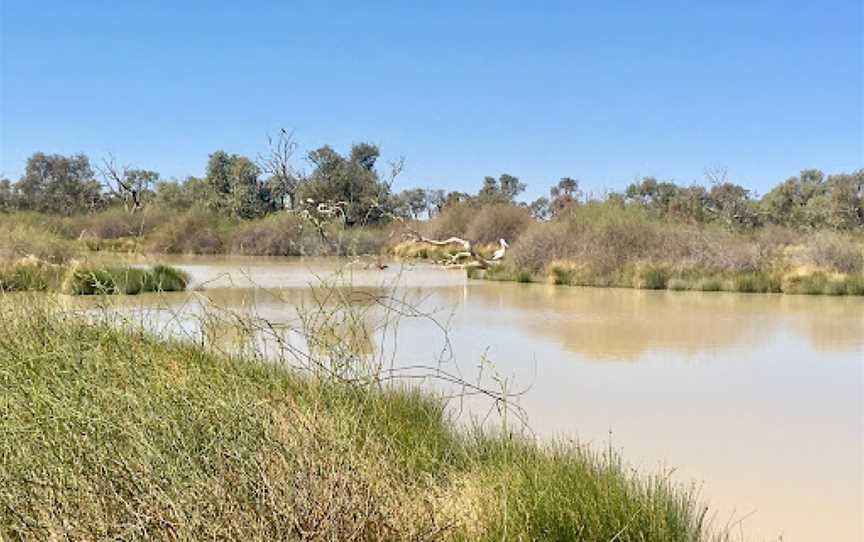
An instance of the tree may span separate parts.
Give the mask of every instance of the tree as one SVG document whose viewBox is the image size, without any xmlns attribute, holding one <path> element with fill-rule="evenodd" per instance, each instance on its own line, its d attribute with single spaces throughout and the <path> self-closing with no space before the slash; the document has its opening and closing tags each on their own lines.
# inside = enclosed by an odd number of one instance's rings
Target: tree
<svg viewBox="0 0 864 542">
<path fill-rule="evenodd" d="M 639 183 L 633 183 L 628 186 L 625 192 L 625 198 L 629 201 L 637 203 L 657 216 L 664 217 L 668 212 L 670 203 L 677 194 L 679 189 L 674 183 L 666 181 L 662 182 L 653 177 L 646 177 Z"/>
<path fill-rule="evenodd" d="M 92 209 L 102 204 L 102 197 L 99 183 L 95 180 L 88 157 L 82 154 L 70 156 L 52 155 L 36 152 L 28 159 L 24 174 L 15 185 L 15 191 L 20 195 L 20 206 L 25 209 L 69 215 L 74 212 Z"/>
<path fill-rule="evenodd" d="M 669 217 L 674 219 L 701 223 L 707 221 L 708 217 L 706 213 L 706 208 L 709 201 L 708 191 L 702 186 L 695 185 L 688 187 L 683 187 L 678 189 L 673 197 L 669 200 L 667 212 Z"/>
<path fill-rule="evenodd" d="M 728 182 L 713 185 L 709 192 L 706 209 L 713 219 L 728 226 L 738 228 L 751 228 L 760 225 L 759 214 L 755 203 L 750 197 L 750 192 L 739 185 Z"/>
<path fill-rule="evenodd" d="M 191 208 L 196 205 L 202 204 L 206 205 L 210 192 L 210 188 L 205 179 L 189 176 L 182 183 L 175 180 L 167 181 L 160 181 L 156 183 L 155 194 L 155 200 L 158 205 L 177 210 L 186 210 Z"/>
<path fill-rule="evenodd" d="M 131 169 L 127 166 L 118 167 L 113 156 L 106 159 L 103 159 L 103 163 L 99 170 L 109 194 L 120 201 L 128 211 L 133 213 L 143 207 L 145 195 L 151 192 L 160 175 L 154 171 L 139 169 Z"/>
<path fill-rule="evenodd" d="M 531 216 L 537 220 L 547 220 L 552 215 L 550 205 L 550 200 L 545 197 L 539 197 L 528 205 L 528 208 Z"/>
<path fill-rule="evenodd" d="M 297 148 L 297 144 L 293 139 L 293 132 L 288 133 L 285 129 L 281 129 L 279 135 L 275 138 L 268 136 L 268 151 L 264 155 L 259 154 L 258 165 L 261 171 L 268 175 L 267 188 L 272 198 L 277 201 L 280 208 L 294 209 L 297 203 L 296 198 L 298 188 L 305 180 L 302 174 L 295 170 L 291 164 L 291 160 Z"/>
<path fill-rule="evenodd" d="M 578 201 L 582 194 L 579 188 L 579 181 L 569 177 L 562 177 L 557 184 L 550 189 L 549 213 L 553 216 L 557 214 L 565 208 Z"/>
<path fill-rule="evenodd" d="M 396 198 L 396 207 L 400 214 L 406 218 L 419 219 L 424 212 L 428 212 L 429 202 L 427 191 L 421 188 L 415 188 L 402 191 Z"/>
<path fill-rule="evenodd" d="M 482 205 L 495 204 L 512 204 L 517 196 L 526 189 L 526 185 L 520 181 L 517 177 L 507 174 L 501 174 L 497 180 L 493 177 L 488 176 L 484 178 L 484 183 L 477 195 L 476 202 Z"/>
<path fill-rule="evenodd" d="M 330 215 L 339 214 L 346 225 L 365 224 L 382 221 L 388 217 L 393 205 L 390 186 L 401 170 L 402 161 L 393 164 L 387 181 L 382 181 L 379 173 L 374 167 L 379 156 L 379 148 L 366 142 L 353 145 L 348 157 L 344 157 L 329 146 L 325 146 L 310 152 L 307 158 L 314 168 L 299 192 L 300 198 L 309 211 Z"/>
<path fill-rule="evenodd" d="M 0 181 L 0 212 L 11 212 L 17 207 L 16 194 L 13 188 L 11 181 L 3 177 Z"/>
<path fill-rule="evenodd" d="M 760 205 L 763 212 L 769 221 L 778 224 L 797 227 L 815 227 L 821 225 L 820 222 L 826 219 L 824 211 L 827 211 L 828 199 L 819 197 L 827 195 L 828 188 L 823 173 L 816 169 L 803 171 L 796 177 L 791 177 L 773 189 L 763 197 Z"/>
<path fill-rule="evenodd" d="M 829 176 L 826 182 L 829 194 L 830 224 L 836 229 L 850 230 L 864 228 L 864 169 L 852 173 Z"/>
<path fill-rule="evenodd" d="M 208 203 L 212 208 L 223 211 L 227 211 L 240 218 L 254 218 L 262 216 L 273 208 L 273 201 L 266 186 L 259 179 L 260 171 L 257 165 L 247 158 L 239 155 L 229 155 L 223 151 L 219 150 L 210 155 L 208 162 L 206 180 L 210 196 Z"/>
<path fill-rule="evenodd" d="M 428 218 L 433 218 L 433 216 L 440 214 L 446 205 L 447 200 L 444 189 L 426 189 L 427 195 L 427 208 Z"/>
</svg>

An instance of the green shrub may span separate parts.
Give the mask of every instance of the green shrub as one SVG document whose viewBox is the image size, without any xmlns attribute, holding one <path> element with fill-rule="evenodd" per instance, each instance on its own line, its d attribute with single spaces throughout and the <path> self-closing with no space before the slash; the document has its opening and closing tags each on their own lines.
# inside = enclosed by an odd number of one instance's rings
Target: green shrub
<svg viewBox="0 0 864 542">
<path fill-rule="evenodd" d="M 522 283 L 529 283 L 533 282 L 533 275 L 528 271 L 519 271 L 516 275 L 516 281 Z"/>
<path fill-rule="evenodd" d="M 860 296 L 864 295 L 864 275 L 851 275 L 846 277 L 844 281 L 847 295 L 853 295 Z"/>
<path fill-rule="evenodd" d="M 639 270 L 637 274 L 637 287 L 643 289 L 665 289 L 669 278 L 667 270 L 651 265 L 647 265 Z"/>
<path fill-rule="evenodd" d="M 576 270 L 571 267 L 567 267 L 563 265 L 552 265 L 550 268 L 550 272 L 554 284 L 559 285 L 573 285 L 575 282 Z"/>
<path fill-rule="evenodd" d="M 222 217 L 212 212 L 198 208 L 193 208 L 186 212 L 178 214 L 159 226 L 150 237 L 146 247 L 150 251 L 160 253 L 217 254 L 225 251 L 226 244 L 224 240 L 228 235 L 237 222 L 231 219 Z"/>
<path fill-rule="evenodd" d="M 721 279 L 714 277 L 709 277 L 703 279 L 699 281 L 698 288 L 699 290 L 709 292 L 714 292 L 721 291 L 723 287 L 723 283 Z"/>
<path fill-rule="evenodd" d="M 814 272 L 807 274 L 800 274 L 790 275 L 784 278 L 783 285 L 783 292 L 793 294 L 815 295 L 827 293 L 829 289 L 829 278 L 825 273 L 819 272 Z"/>
<path fill-rule="evenodd" d="M 763 272 L 751 272 L 749 273 L 741 273 L 734 276 L 732 280 L 732 290 L 745 293 L 766 293 L 780 291 L 776 284 L 768 274 Z"/>
<path fill-rule="evenodd" d="M 670 278 L 667 283 L 667 289 L 677 291 L 681 291 L 689 289 L 690 285 L 685 279 L 679 278 Z"/>
</svg>

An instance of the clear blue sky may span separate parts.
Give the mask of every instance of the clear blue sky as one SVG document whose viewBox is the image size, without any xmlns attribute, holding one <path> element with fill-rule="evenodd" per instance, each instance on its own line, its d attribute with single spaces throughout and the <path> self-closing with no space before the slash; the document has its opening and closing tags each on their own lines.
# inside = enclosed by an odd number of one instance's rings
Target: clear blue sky
<svg viewBox="0 0 864 542">
<path fill-rule="evenodd" d="M 208 153 L 220 148 L 252 156 L 265 145 L 266 134 L 284 126 L 294 130 L 303 151 L 328 142 L 343 151 L 353 142 L 367 140 L 381 145 L 385 159 L 404 155 L 408 165 L 400 187 L 418 185 L 475 191 L 484 175 L 515 174 L 529 184 L 528 197 L 540 195 L 561 176 L 577 177 L 588 190 L 619 189 L 638 176 L 652 175 L 685 183 L 701 179 L 705 166 L 726 165 L 734 181 L 763 193 L 773 184 L 810 166 L 834 173 L 864 167 L 864 41 L 862 0 L 815 2 L 772 1 L 672 2 L 421 2 L 127 2 L 2 0 L 2 89 L 0 119 L 0 173 L 16 180 L 31 152 L 86 153 L 95 159 L 111 151 L 123 163 L 159 170 L 164 177 L 202 174 Z"/>
</svg>

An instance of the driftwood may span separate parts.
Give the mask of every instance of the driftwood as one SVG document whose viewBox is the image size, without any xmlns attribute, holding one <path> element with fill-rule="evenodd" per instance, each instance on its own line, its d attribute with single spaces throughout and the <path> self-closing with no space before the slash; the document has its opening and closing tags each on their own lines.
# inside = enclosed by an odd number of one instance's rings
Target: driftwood
<svg viewBox="0 0 864 542">
<path fill-rule="evenodd" d="M 499 240 L 500 249 L 496 250 L 491 260 L 486 258 L 474 250 L 473 243 L 469 240 L 454 236 L 443 240 L 430 239 L 415 230 L 408 228 L 408 234 L 412 237 L 414 241 L 435 246 L 441 246 L 460 245 L 463 250 L 450 256 L 444 264 L 456 264 L 464 260 L 469 260 L 476 264 L 480 268 L 485 269 L 498 264 L 504 257 L 509 246 L 503 238 Z"/>
</svg>

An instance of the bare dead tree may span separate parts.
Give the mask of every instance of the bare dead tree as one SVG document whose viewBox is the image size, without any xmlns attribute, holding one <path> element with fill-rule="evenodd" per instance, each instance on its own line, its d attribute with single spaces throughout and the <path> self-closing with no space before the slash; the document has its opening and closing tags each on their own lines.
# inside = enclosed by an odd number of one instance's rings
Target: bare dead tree
<svg viewBox="0 0 864 542">
<path fill-rule="evenodd" d="M 303 175 L 292 166 L 291 161 L 299 145 L 294 140 L 294 131 L 289 132 L 283 128 L 276 137 L 268 135 L 268 149 L 264 154 L 259 153 L 257 162 L 262 171 L 270 176 L 271 189 L 275 195 L 281 199 L 283 208 L 287 197 L 290 209 L 295 209 L 297 191 L 303 180 Z"/>
<path fill-rule="evenodd" d="M 711 185 L 718 185 L 726 183 L 729 179 L 727 166 L 717 166 L 705 168 L 704 175 Z"/>
<path fill-rule="evenodd" d="M 158 173 L 149 170 L 133 169 L 128 166 L 118 166 L 114 156 L 110 153 L 107 158 L 103 158 L 102 165 L 97 168 L 109 193 L 123 202 L 125 208 L 130 212 L 135 212 L 143 207 L 143 195 L 159 178 Z"/>
</svg>

